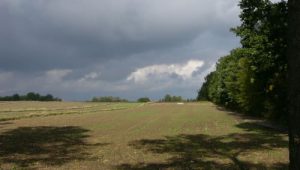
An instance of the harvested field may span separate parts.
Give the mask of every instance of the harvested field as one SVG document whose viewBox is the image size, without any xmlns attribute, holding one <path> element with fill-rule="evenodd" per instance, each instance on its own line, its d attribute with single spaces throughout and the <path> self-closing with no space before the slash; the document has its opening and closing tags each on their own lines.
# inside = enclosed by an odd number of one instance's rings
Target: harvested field
<svg viewBox="0 0 300 170">
<path fill-rule="evenodd" d="M 175 103 L 151 103 L 147 104 L 133 103 L 101 103 L 67 102 L 0 102 L 0 169 L 126 169 L 261 169 L 288 169 L 288 143 L 286 134 L 264 128 L 252 121 L 248 121 L 230 112 L 218 109 L 215 105 L 208 102 L 183 104 L 179 105 Z"/>
</svg>

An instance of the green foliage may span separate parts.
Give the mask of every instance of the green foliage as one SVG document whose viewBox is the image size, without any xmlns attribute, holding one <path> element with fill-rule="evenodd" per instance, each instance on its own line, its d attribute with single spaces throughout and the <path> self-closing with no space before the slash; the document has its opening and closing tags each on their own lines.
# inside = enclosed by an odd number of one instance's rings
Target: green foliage
<svg viewBox="0 0 300 170">
<path fill-rule="evenodd" d="M 21 95 L 21 97 L 19 94 L 15 94 L 11 96 L 6 96 L 0 97 L 0 101 L 60 101 L 62 100 L 58 98 L 54 98 L 51 94 L 48 94 L 44 96 L 39 94 L 39 93 L 30 92 L 25 95 Z"/>
<path fill-rule="evenodd" d="M 198 94 L 198 100 L 207 99 L 232 109 L 235 109 L 256 116 L 263 116 L 271 119 L 282 120 L 286 119 L 286 83 L 287 61 L 286 56 L 287 42 L 286 38 L 287 24 L 287 4 L 285 1 L 274 3 L 267 0 L 241 0 L 240 5 L 242 11 L 240 15 L 242 24 L 236 28 L 232 29 L 235 34 L 241 38 L 242 47 L 234 50 L 227 56 L 221 58 L 217 63 L 216 70 L 207 76 L 203 85 Z"/>
<path fill-rule="evenodd" d="M 136 101 L 141 102 L 150 102 L 151 100 L 147 97 L 143 97 L 141 98 L 140 98 Z"/>
<path fill-rule="evenodd" d="M 199 101 L 204 100 L 211 100 L 211 98 L 209 96 L 209 89 L 211 84 L 212 86 L 211 80 L 212 82 L 212 78 L 215 72 L 213 72 L 209 73 L 205 78 L 205 82 L 202 85 L 201 89 L 198 92 L 197 100 Z"/>
<path fill-rule="evenodd" d="M 172 96 L 168 94 L 167 95 L 166 94 L 162 100 L 161 98 L 161 102 L 182 102 L 183 100 L 181 96 Z"/>
<path fill-rule="evenodd" d="M 199 99 L 191 98 L 189 99 L 187 99 L 183 102 L 197 102 L 198 100 Z"/>
<path fill-rule="evenodd" d="M 93 97 L 92 102 L 128 102 L 128 100 L 120 98 L 120 97 L 107 96 L 104 96 L 100 97 Z"/>
</svg>

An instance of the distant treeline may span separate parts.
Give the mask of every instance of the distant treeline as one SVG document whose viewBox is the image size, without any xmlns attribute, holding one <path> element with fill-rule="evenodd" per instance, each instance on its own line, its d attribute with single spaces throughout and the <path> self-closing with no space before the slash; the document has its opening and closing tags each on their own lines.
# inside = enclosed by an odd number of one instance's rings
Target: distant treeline
<svg viewBox="0 0 300 170">
<path fill-rule="evenodd" d="M 136 101 L 139 102 L 150 102 L 151 100 L 147 97 L 143 97 L 141 98 L 140 98 Z"/>
<path fill-rule="evenodd" d="M 164 96 L 165 97 L 161 99 L 160 102 L 182 102 L 183 100 L 184 99 L 180 96 L 173 96 L 169 94 L 167 94 Z"/>
<path fill-rule="evenodd" d="M 93 97 L 91 101 L 94 102 L 129 102 L 129 100 L 120 98 L 121 97 L 105 96 L 100 96 L 98 97 Z M 173 96 L 168 94 L 163 97 L 165 98 L 160 99 L 159 102 L 194 102 L 198 100 L 194 99 L 184 99 L 180 96 Z M 148 97 L 141 97 L 136 100 L 136 102 L 142 102 L 146 103 L 147 102 L 151 102 L 151 99 Z"/>
<path fill-rule="evenodd" d="M 0 96 L 0 101 L 61 101 L 61 99 L 53 97 L 51 94 L 48 94 L 44 96 L 39 94 L 39 93 L 30 92 L 25 95 L 13 94 L 15 95 L 9 96 Z"/>
<path fill-rule="evenodd" d="M 241 38 L 242 47 L 235 49 L 227 56 L 221 58 L 217 63 L 215 71 L 206 76 L 205 81 L 198 93 L 198 100 L 210 100 L 217 104 L 222 105 L 228 108 L 252 115 L 265 117 L 270 119 L 286 121 L 287 117 L 287 59 L 286 55 L 287 45 L 287 1 L 273 3 L 267 0 L 241 0 L 240 5 L 241 11 L 240 18 L 242 22 L 241 25 L 231 30 Z"/>
<path fill-rule="evenodd" d="M 180 96 L 173 96 L 169 94 L 167 94 L 163 97 L 165 98 L 160 99 L 159 102 L 194 102 L 198 100 L 195 99 L 184 99 Z"/>
<path fill-rule="evenodd" d="M 128 102 L 128 101 L 127 99 L 123 99 L 119 97 L 107 96 L 102 96 L 98 97 L 94 97 L 92 98 L 92 102 Z"/>
</svg>

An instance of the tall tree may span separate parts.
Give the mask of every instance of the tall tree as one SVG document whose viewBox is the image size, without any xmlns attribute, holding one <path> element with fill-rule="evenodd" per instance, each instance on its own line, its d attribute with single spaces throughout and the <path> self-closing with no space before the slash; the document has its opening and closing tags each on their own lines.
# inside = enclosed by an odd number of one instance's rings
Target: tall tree
<svg viewBox="0 0 300 170">
<path fill-rule="evenodd" d="M 244 94 L 240 97 L 243 110 L 253 113 L 262 113 L 267 117 L 279 119 L 285 115 L 281 114 L 286 112 L 285 105 L 286 107 L 286 85 L 282 82 L 286 82 L 286 71 L 287 67 L 286 54 L 287 8 L 286 2 L 273 3 L 268 0 L 240 0 L 241 13 L 240 16 L 242 24 L 233 30 L 237 35 L 241 37 L 241 43 L 244 50 L 246 50 L 248 54 L 244 56 L 241 63 L 242 67 L 241 74 L 241 92 Z"/>
<path fill-rule="evenodd" d="M 300 15 L 300 0 L 289 0 L 288 3 L 289 10 L 288 19 L 288 53 L 287 51 L 288 57 L 288 66 L 289 98 L 289 133 L 290 165 L 290 170 L 300 170 L 300 73 Z"/>
<path fill-rule="evenodd" d="M 287 12 L 288 14 L 287 2 L 284 1 L 273 3 L 269 0 L 241 0 L 239 4 L 241 9 L 240 20 L 241 18 L 241 25 L 231 30 L 241 38 L 241 43 L 242 47 L 232 50 L 230 54 L 220 59 L 216 66 L 216 71 L 205 79 L 206 80 L 198 94 L 198 99 L 205 98 L 210 100 L 218 104 L 252 115 L 265 117 L 269 119 L 276 120 L 286 123 L 287 119 L 287 52 Z"/>
</svg>

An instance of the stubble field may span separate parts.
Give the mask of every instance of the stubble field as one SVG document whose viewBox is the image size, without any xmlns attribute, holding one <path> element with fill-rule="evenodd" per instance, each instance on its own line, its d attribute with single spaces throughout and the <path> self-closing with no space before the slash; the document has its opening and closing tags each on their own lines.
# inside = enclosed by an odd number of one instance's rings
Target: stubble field
<svg viewBox="0 0 300 170">
<path fill-rule="evenodd" d="M 237 114 L 225 111 L 208 102 L 192 103 L 181 105 L 174 103 L 101 103 L 67 102 L 0 102 L 0 169 L 126 169 L 287 169 L 288 158 L 287 137 L 285 133 L 268 129 L 256 124 L 256 120 L 238 116 Z"/>
</svg>

